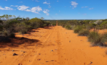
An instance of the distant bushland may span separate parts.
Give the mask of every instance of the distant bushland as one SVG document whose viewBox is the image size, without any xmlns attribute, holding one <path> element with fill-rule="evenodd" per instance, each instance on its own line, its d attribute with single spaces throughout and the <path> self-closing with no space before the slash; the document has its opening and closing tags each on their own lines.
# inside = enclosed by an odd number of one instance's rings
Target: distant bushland
<svg viewBox="0 0 107 65">
<path fill-rule="evenodd" d="M 17 17 L 14 15 L 9 15 L 5 14 L 5 15 L 0 16 L 0 36 L 11 37 L 15 37 L 15 33 L 18 32 L 24 34 L 26 34 L 29 30 L 34 29 L 41 27 L 49 26 L 50 24 L 50 22 L 47 22 L 38 18 L 33 18 L 31 19 L 28 17 L 25 18 Z"/>
</svg>

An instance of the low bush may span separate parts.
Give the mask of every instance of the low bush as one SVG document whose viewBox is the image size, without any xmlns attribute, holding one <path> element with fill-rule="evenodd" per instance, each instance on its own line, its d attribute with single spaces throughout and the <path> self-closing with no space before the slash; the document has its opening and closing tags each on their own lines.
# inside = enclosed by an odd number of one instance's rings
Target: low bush
<svg viewBox="0 0 107 65">
<path fill-rule="evenodd" d="M 88 28 L 88 29 L 92 29 L 95 28 L 95 24 L 94 23 L 90 23 L 88 26 L 87 24 Z"/>
<path fill-rule="evenodd" d="M 69 30 L 73 29 L 72 28 L 71 25 L 66 25 L 65 28 Z"/>
<path fill-rule="evenodd" d="M 82 26 L 78 26 L 74 28 L 74 33 L 78 33 L 83 29 Z"/>
<path fill-rule="evenodd" d="M 80 33 L 77 35 L 82 36 L 88 36 L 89 34 L 89 30 L 84 29 L 78 32 Z"/>
<path fill-rule="evenodd" d="M 22 33 L 22 34 L 26 34 L 29 29 L 30 31 L 31 26 L 29 25 L 27 25 L 23 22 L 19 23 L 18 23 L 15 28 L 16 31 Z"/>
<path fill-rule="evenodd" d="M 88 36 L 88 40 L 92 43 L 93 46 L 99 46 L 97 45 L 102 46 L 104 42 L 102 41 L 102 37 L 99 33 L 95 32 L 90 32 Z"/>
<path fill-rule="evenodd" d="M 0 20 L 0 36 L 10 37 L 14 38 L 15 37 L 14 33 L 19 32 L 22 34 L 26 34 L 29 30 L 34 29 L 41 27 L 49 26 L 50 24 L 50 22 L 46 22 L 40 19 L 36 18 L 34 18 L 30 20 L 19 18 L 13 18 L 15 19 L 11 19 L 4 21 Z"/>
<path fill-rule="evenodd" d="M 102 34 L 101 38 L 102 37 L 103 46 L 107 46 L 107 44 L 104 43 L 107 42 L 107 33 L 103 33 L 105 34 Z"/>
</svg>

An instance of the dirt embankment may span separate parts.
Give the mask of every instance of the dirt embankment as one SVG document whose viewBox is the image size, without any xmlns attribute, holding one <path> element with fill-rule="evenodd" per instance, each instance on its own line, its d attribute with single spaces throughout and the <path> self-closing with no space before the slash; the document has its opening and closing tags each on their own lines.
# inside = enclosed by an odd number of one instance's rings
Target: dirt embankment
<svg viewBox="0 0 107 65">
<path fill-rule="evenodd" d="M 15 39 L 12 40 L 14 41 L 7 42 L 3 43 L 5 42 L 0 43 L 0 65 L 107 65 L 107 54 L 105 53 L 106 49 L 107 48 L 95 47 L 91 47 L 90 42 L 87 41 L 87 37 L 78 36 L 77 34 L 73 33 L 73 31 L 71 30 L 67 30 L 59 26 L 55 26 L 57 27 L 52 27 L 48 29 L 38 28 L 40 29 L 33 30 L 30 34 L 22 35 L 15 35 L 18 37 Z M 13 55 L 14 53 L 19 54 L 17 55 Z M 25 38 L 20 38 L 23 37 Z"/>
</svg>

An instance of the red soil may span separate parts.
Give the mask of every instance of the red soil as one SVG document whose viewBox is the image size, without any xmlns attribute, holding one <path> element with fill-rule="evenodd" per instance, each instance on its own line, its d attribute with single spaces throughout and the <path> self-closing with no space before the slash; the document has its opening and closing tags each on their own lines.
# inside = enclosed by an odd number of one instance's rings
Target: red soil
<svg viewBox="0 0 107 65">
<path fill-rule="evenodd" d="M 14 38 L 12 42 L 6 42 L 6 45 L 2 45 L 0 49 L 0 65 L 107 65 L 107 59 L 106 48 L 98 47 L 93 47 L 89 44 L 91 43 L 87 41 L 87 37 L 78 36 L 77 34 L 73 33 L 73 31 L 71 30 L 67 30 L 59 26 L 55 26 L 57 27 L 52 27 L 49 29 L 45 29 L 41 28 L 34 30 L 31 34 L 19 35 L 15 35 L 18 37 L 25 37 L 23 38 L 19 38 L 15 39 Z M 17 53 L 18 54 L 17 56 L 13 56 L 13 53 Z M 9 45 L 12 43 L 13 43 L 13 45 Z"/>
</svg>

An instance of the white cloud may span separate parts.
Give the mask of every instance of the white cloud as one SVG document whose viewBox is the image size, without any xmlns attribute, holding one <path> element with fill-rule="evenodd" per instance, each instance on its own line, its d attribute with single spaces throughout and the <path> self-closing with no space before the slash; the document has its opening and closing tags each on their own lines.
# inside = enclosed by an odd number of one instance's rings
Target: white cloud
<svg viewBox="0 0 107 65">
<path fill-rule="evenodd" d="M 48 11 L 49 13 L 49 10 L 47 9 L 42 12 L 45 13 L 47 15 L 49 15 Z"/>
<path fill-rule="evenodd" d="M 18 8 L 16 9 L 24 11 L 25 10 L 29 8 L 28 6 L 22 5 L 23 6 L 18 6 Z"/>
<path fill-rule="evenodd" d="M 45 4 L 49 5 L 51 3 L 47 3 L 46 1 L 42 3 Z"/>
<path fill-rule="evenodd" d="M 49 8 L 51 8 L 50 3 L 49 3 L 45 1 L 45 2 L 42 3 L 48 5 Z"/>
<path fill-rule="evenodd" d="M 76 1 L 71 1 L 71 5 L 74 7 L 72 8 L 76 8 L 78 4 L 79 3 L 74 2 Z"/>
<path fill-rule="evenodd" d="M 29 9 L 28 8 L 30 7 L 23 5 L 22 6 L 18 6 L 18 10 L 24 11 L 31 12 L 39 14 L 40 11 L 42 11 L 42 8 L 38 6 L 37 7 L 33 7 Z"/>
<path fill-rule="evenodd" d="M 42 9 L 42 8 L 38 6 L 36 7 L 31 8 L 31 10 L 26 10 L 34 13 L 38 13 L 43 10 Z"/>
<path fill-rule="evenodd" d="M 84 6 L 80 8 L 88 8 L 90 10 L 94 9 L 95 8 L 90 8 L 88 6 Z"/>
<path fill-rule="evenodd" d="M 39 14 L 40 11 L 42 11 L 42 8 L 38 6 L 30 8 L 29 6 L 21 5 L 22 6 L 14 5 L 9 5 L 11 6 L 9 7 L 4 7 L 4 8 L 0 6 L 0 10 L 13 10 L 13 8 L 10 8 L 13 7 L 17 7 L 17 9 L 21 11 L 25 11 L 34 13 Z M 44 10 L 44 14 L 45 12 L 48 16 L 49 14 L 48 15 L 49 10 Z M 16 9 L 14 9 L 14 10 L 15 10 Z"/>
<path fill-rule="evenodd" d="M 28 9 L 24 10 L 29 12 L 32 11 Z"/>
<path fill-rule="evenodd" d="M 21 5 L 22 6 L 14 5 L 9 5 L 11 6 L 9 7 L 4 7 L 4 8 L 0 6 L 0 10 L 12 10 L 14 9 L 10 7 L 12 7 L 17 7 L 17 9 L 21 11 L 25 11 L 34 13 L 39 14 L 40 11 L 42 11 L 42 8 L 38 6 L 30 8 L 29 6 Z M 44 10 L 43 12 L 47 14 L 48 16 L 49 14 L 48 15 L 49 10 Z"/>
<path fill-rule="evenodd" d="M 7 7 L 2 8 L 0 5 L 0 10 L 13 10 L 13 8 Z"/>
<path fill-rule="evenodd" d="M 89 8 L 89 10 L 95 9 L 93 8 Z"/>
</svg>

